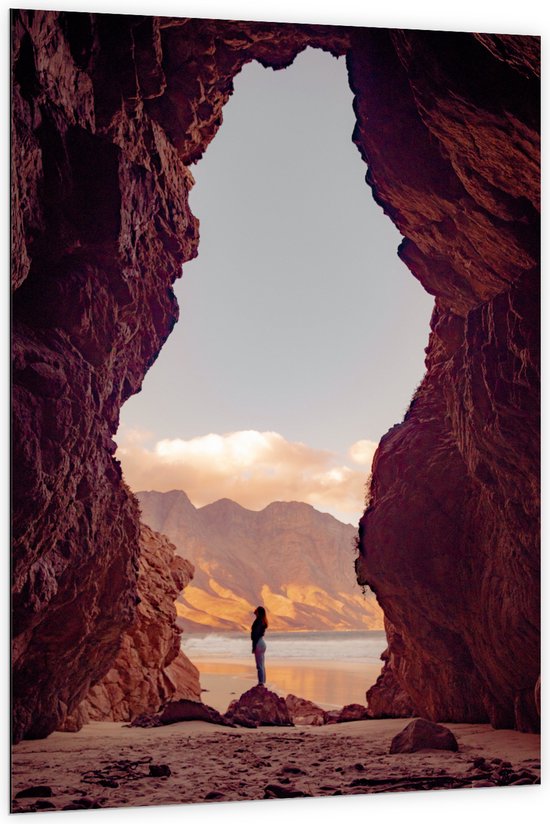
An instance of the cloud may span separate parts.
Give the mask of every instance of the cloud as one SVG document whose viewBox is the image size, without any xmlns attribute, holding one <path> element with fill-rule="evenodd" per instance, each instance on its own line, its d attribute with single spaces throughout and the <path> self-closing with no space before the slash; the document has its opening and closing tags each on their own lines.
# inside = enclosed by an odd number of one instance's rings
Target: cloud
<svg viewBox="0 0 550 824">
<path fill-rule="evenodd" d="M 355 463 L 367 467 L 371 467 L 374 454 L 379 444 L 370 440 L 363 439 L 356 442 L 349 448 L 348 453 L 349 455 Z"/>
<path fill-rule="evenodd" d="M 219 434 L 212 433 L 190 439 L 174 438 L 151 442 L 151 433 L 121 427 L 117 457 L 121 462 L 126 481 L 134 491 L 154 489 L 160 491 L 183 489 L 198 507 L 227 496 L 248 508 L 257 510 L 276 500 L 296 500 L 305 502 L 341 517 L 345 515 L 357 517 L 363 509 L 365 479 L 376 444 L 370 441 L 359 441 L 351 446 L 347 454 L 363 468 L 352 468 L 335 453 L 310 447 L 303 443 L 287 441 L 280 433 L 250 430 Z"/>
</svg>

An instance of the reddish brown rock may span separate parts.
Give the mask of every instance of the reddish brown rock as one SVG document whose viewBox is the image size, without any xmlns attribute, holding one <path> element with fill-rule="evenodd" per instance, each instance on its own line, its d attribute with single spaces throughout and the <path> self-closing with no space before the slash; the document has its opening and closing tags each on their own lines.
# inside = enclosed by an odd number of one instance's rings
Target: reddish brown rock
<svg viewBox="0 0 550 824">
<path fill-rule="evenodd" d="M 256 685 L 230 704 L 224 718 L 232 723 L 241 726 L 249 727 L 268 726 L 294 726 L 284 699 L 262 685 Z"/>
<path fill-rule="evenodd" d="M 180 649 L 177 655 L 173 660 L 163 671 L 166 678 L 170 683 L 173 690 L 170 700 L 186 699 L 195 700 L 200 700 L 201 693 L 200 682 L 200 674 L 197 668 Z"/>
<path fill-rule="evenodd" d="M 389 647 L 381 654 L 381 659 L 384 663 L 381 673 L 374 685 L 370 687 L 366 694 L 369 716 L 373 718 L 403 718 L 412 716 L 416 714 L 412 700 L 398 679 L 400 657 L 404 650 L 403 642 L 399 635 L 386 619 L 385 626 Z"/>
<path fill-rule="evenodd" d="M 134 621 L 139 545 L 138 509 L 113 456 L 120 405 L 137 390 L 179 315 L 171 284 L 181 274 L 182 263 L 196 256 L 198 225 L 187 204 L 192 177 L 185 164 L 199 158 L 221 123 L 221 107 L 232 91 L 232 76 L 252 58 L 276 66 L 288 65 L 299 51 L 312 43 L 343 54 L 348 36 L 333 28 L 162 19 L 139 16 L 18 10 L 12 13 L 13 107 L 12 111 L 13 385 L 13 634 L 14 738 L 44 736 L 60 725 L 111 667 L 122 635 Z"/>
<path fill-rule="evenodd" d="M 134 623 L 122 636 L 119 652 L 110 670 L 100 683 L 92 687 L 86 698 L 66 721 L 61 729 L 74 732 L 84 723 L 102 720 L 129 721 L 138 715 L 157 712 L 165 703 L 175 698 L 188 698 L 200 701 L 199 672 L 180 650 L 181 631 L 176 624 L 175 599 L 193 577 L 193 568 L 190 563 L 175 555 L 175 548 L 166 537 L 141 524 L 138 587 L 139 602 Z"/>
<path fill-rule="evenodd" d="M 216 710 L 209 706 L 197 701 L 186 700 L 182 699 L 177 701 L 169 702 L 158 715 L 161 726 L 176 723 L 183 721 L 200 720 L 210 723 L 228 726 L 234 725 L 229 721 Z"/>
<path fill-rule="evenodd" d="M 360 525 L 360 556 L 357 563 L 358 581 L 371 585 L 402 647 L 385 668 L 410 698 L 415 712 L 433 720 L 488 721 L 497 726 L 538 729 L 534 714 L 528 708 L 540 670 L 539 547 L 539 84 L 533 62 L 538 38 L 511 38 L 495 59 L 496 42 L 452 33 L 362 31 L 353 42 L 349 64 L 358 120 L 354 138 L 370 165 L 369 177 L 375 196 L 406 238 L 399 252 L 413 273 L 436 298 L 426 362 L 427 372 L 402 423 L 384 436 L 374 459 L 368 506 Z M 398 122 L 391 114 L 399 108 Z"/>
<path fill-rule="evenodd" d="M 197 250 L 197 223 L 187 205 L 192 178 L 186 164 L 200 157 L 219 127 L 234 75 L 249 59 L 282 68 L 309 44 L 347 55 L 357 121 L 354 139 L 369 166 L 368 177 L 374 195 L 404 236 L 399 254 L 436 300 L 425 374 L 404 421 L 383 438 L 374 462 L 369 506 L 362 522 L 358 578 L 371 586 L 403 645 L 394 675 L 424 716 L 513 726 L 533 717 L 529 704 L 539 673 L 539 139 L 538 38 L 454 33 L 325 27 L 17 10 L 13 13 L 12 208 L 13 288 L 13 650 L 14 738 L 44 736 L 58 726 L 112 667 L 122 635 L 134 622 L 139 551 L 137 506 L 113 457 L 120 405 L 137 390 L 179 315 L 171 285 Z"/>
<path fill-rule="evenodd" d="M 343 723 L 353 721 L 364 720 L 370 717 L 368 713 L 367 707 L 356 703 L 345 705 L 340 712 L 336 723 Z"/>
<path fill-rule="evenodd" d="M 326 713 L 325 719 L 325 723 L 330 724 L 342 723 L 369 719 L 371 716 L 367 707 L 356 703 L 352 704 L 346 705 L 340 710 L 331 710 Z"/>
<path fill-rule="evenodd" d="M 410 723 L 397 735 L 392 740 L 389 754 L 410 753 L 428 749 L 434 749 L 458 751 L 458 743 L 453 733 L 445 727 L 422 718 L 417 718 Z"/>
<path fill-rule="evenodd" d="M 161 133 L 148 127 L 148 149 L 127 132 L 126 152 L 120 146 L 125 128 L 132 132 L 119 101 L 118 140 L 98 132 L 97 103 L 89 62 L 97 58 L 97 29 L 90 16 L 34 11 L 13 13 L 13 245 L 14 251 L 13 298 L 13 634 L 14 738 L 41 737 L 55 729 L 109 670 L 123 634 L 134 621 L 139 548 L 139 513 L 136 501 L 123 484 L 112 438 L 122 402 L 136 391 L 177 318 L 176 303 L 168 284 L 181 273 L 181 259 L 173 249 L 192 255 L 196 240 L 195 222 L 187 208 L 188 174 Z"/>
<path fill-rule="evenodd" d="M 225 726 L 235 726 L 215 709 L 199 701 L 181 699 L 167 702 L 160 712 L 155 714 L 147 713 L 140 714 L 133 719 L 129 726 L 134 727 L 150 728 L 182 722 L 198 720 Z"/>
<path fill-rule="evenodd" d="M 285 701 L 291 720 L 296 725 L 312 725 L 317 726 L 322 725 L 326 722 L 327 715 L 326 711 L 311 701 L 290 694 L 286 696 Z"/>
<path fill-rule="evenodd" d="M 285 798 L 308 797 L 310 794 L 298 789 L 291 785 L 283 785 L 271 783 L 271 784 L 266 785 L 264 792 L 264 798 Z"/>
</svg>

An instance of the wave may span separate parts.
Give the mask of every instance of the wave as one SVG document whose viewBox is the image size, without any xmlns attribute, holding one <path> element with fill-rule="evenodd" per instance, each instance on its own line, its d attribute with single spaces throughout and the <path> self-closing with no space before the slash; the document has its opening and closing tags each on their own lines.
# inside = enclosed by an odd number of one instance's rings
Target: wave
<svg viewBox="0 0 550 824">
<path fill-rule="evenodd" d="M 359 631 L 355 632 L 320 632 L 266 633 L 267 653 L 271 659 L 285 659 L 354 662 L 377 662 L 387 645 L 385 633 L 381 631 Z M 247 635 L 234 633 L 210 633 L 206 634 L 186 634 L 182 637 L 181 648 L 192 660 L 207 659 L 228 659 L 247 658 L 251 653 L 251 642 Z"/>
</svg>

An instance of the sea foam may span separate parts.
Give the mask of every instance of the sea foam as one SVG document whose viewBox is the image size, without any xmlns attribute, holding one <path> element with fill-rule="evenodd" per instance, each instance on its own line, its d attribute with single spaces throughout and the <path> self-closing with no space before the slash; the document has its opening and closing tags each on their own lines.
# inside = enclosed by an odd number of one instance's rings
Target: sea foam
<svg viewBox="0 0 550 824">
<path fill-rule="evenodd" d="M 270 659 L 299 659 L 305 661 L 335 661 L 355 663 L 360 662 L 377 662 L 387 645 L 386 637 L 384 631 L 314 632 L 272 632 L 268 630 L 265 636 Z M 191 660 L 208 659 L 230 659 L 247 658 L 251 653 L 251 641 L 246 633 L 183 633 L 181 647 Z"/>
</svg>

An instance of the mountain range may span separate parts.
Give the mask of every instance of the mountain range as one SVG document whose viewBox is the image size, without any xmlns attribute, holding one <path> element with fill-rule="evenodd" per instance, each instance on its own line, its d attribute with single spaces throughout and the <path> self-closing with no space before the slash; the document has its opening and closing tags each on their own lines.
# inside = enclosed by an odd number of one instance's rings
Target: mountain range
<svg viewBox="0 0 550 824">
<path fill-rule="evenodd" d="M 260 604 L 266 607 L 271 629 L 280 631 L 383 629 L 382 613 L 372 593 L 363 595 L 356 581 L 354 569 L 356 529 L 302 502 L 273 502 L 260 511 L 249 510 L 228 499 L 222 499 L 197 509 L 182 490 L 168 492 L 144 491 L 137 493 L 142 512 L 142 521 L 153 529 L 166 535 L 175 544 L 178 554 L 192 562 L 195 568 L 195 577 L 179 597 L 176 605 L 180 624 L 186 631 L 223 630 L 244 630 L 250 628 L 254 608 Z"/>
</svg>

